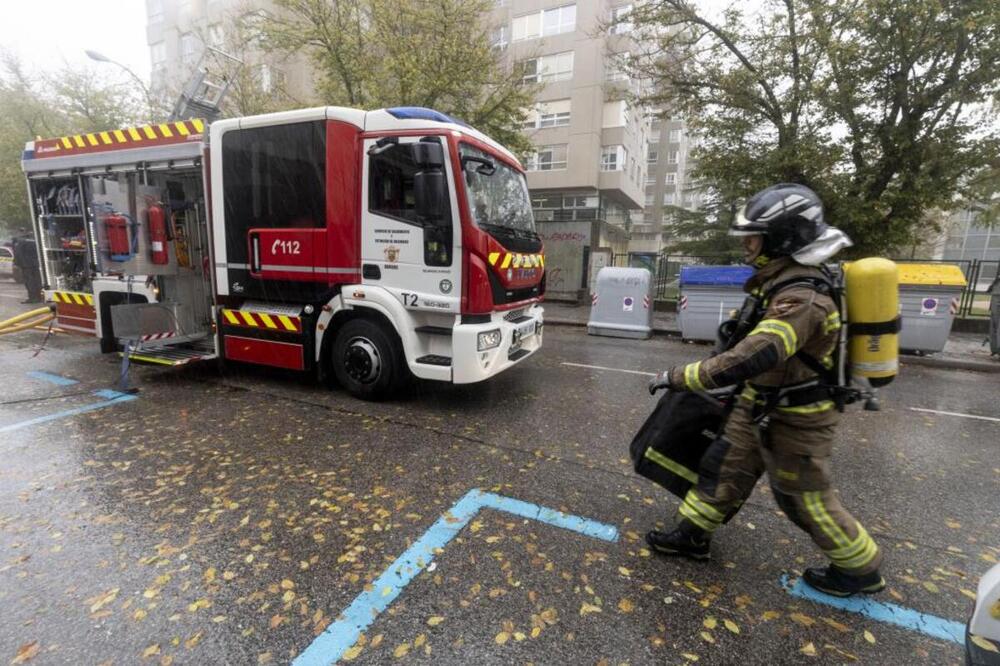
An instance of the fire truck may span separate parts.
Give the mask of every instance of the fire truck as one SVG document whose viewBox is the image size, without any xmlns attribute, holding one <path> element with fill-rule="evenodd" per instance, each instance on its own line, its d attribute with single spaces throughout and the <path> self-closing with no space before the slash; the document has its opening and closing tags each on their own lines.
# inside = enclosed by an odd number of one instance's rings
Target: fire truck
<svg viewBox="0 0 1000 666">
<path fill-rule="evenodd" d="M 507 149 L 472 127 L 431 109 L 404 107 L 372 111 L 323 107 L 207 122 L 193 119 L 29 142 L 22 154 L 47 300 L 54 302 L 59 327 L 96 336 L 104 353 L 118 352 L 140 361 L 173 365 L 214 358 L 332 376 L 350 393 L 364 399 L 386 398 L 412 377 L 463 384 L 482 381 L 521 362 L 542 346 L 545 264 L 522 167 Z"/>
</svg>

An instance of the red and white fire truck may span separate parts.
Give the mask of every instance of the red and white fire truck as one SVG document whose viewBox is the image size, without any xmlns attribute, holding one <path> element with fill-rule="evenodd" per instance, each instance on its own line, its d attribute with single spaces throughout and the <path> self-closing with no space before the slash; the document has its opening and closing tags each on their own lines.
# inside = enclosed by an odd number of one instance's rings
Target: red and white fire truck
<svg viewBox="0 0 1000 666">
<path fill-rule="evenodd" d="M 29 142 L 23 155 L 47 299 L 55 302 L 59 327 L 96 335 L 104 352 L 120 351 L 136 359 L 172 365 L 213 358 L 333 375 L 350 393 L 363 398 L 387 397 L 410 376 L 459 383 L 479 382 L 512 366 L 541 348 L 545 262 L 521 165 L 510 152 L 480 132 L 441 113 L 413 106 L 372 111 L 324 107 L 203 123 L 189 120 Z"/>
</svg>

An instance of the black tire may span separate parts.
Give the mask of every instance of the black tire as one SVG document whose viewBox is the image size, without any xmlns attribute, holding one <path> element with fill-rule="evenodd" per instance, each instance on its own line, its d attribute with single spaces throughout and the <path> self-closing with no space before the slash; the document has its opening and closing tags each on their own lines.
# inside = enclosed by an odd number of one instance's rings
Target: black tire
<svg viewBox="0 0 1000 666">
<path fill-rule="evenodd" d="M 352 319 L 344 324 L 337 333 L 330 357 L 333 372 L 339 384 L 354 396 L 363 400 L 377 401 L 391 397 L 402 385 L 407 375 L 404 353 L 396 335 L 377 322 L 367 319 Z"/>
</svg>

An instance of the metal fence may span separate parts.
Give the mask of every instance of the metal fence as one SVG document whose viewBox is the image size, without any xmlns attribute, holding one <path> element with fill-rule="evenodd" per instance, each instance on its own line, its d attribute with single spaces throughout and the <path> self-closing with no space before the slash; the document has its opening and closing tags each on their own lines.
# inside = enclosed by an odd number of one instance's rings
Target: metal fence
<svg viewBox="0 0 1000 666">
<path fill-rule="evenodd" d="M 669 254 L 639 253 L 613 254 L 610 265 L 621 267 L 639 267 L 649 269 L 653 277 L 654 296 L 656 300 L 672 301 L 678 298 L 680 268 L 686 265 L 726 265 L 739 262 L 731 255 L 704 255 L 698 256 Z M 898 263 L 935 263 L 956 265 L 961 269 L 968 283 L 961 295 L 958 316 L 966 318 L 988 318 L 990 311 L 990 287 L 1000 274 L 1000 260 L 982 260 L 976 259 L 954 260 L 904 258 L 894 260 Z"/>
</svg>

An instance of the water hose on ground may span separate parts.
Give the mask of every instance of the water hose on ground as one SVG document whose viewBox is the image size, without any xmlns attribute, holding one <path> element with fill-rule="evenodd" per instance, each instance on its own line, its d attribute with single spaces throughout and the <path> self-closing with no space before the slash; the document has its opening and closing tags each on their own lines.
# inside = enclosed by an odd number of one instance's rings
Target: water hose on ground
<svg viewBox="0 0 1000 666">
<path fill-rule="evenodd" d="M 54 309 L 54 305 L 50 305 L 17 315 L 6 320 L 0 322 L 0 335 L 26 330 L 50 322 L 55 316 Z"/>
</svg>

